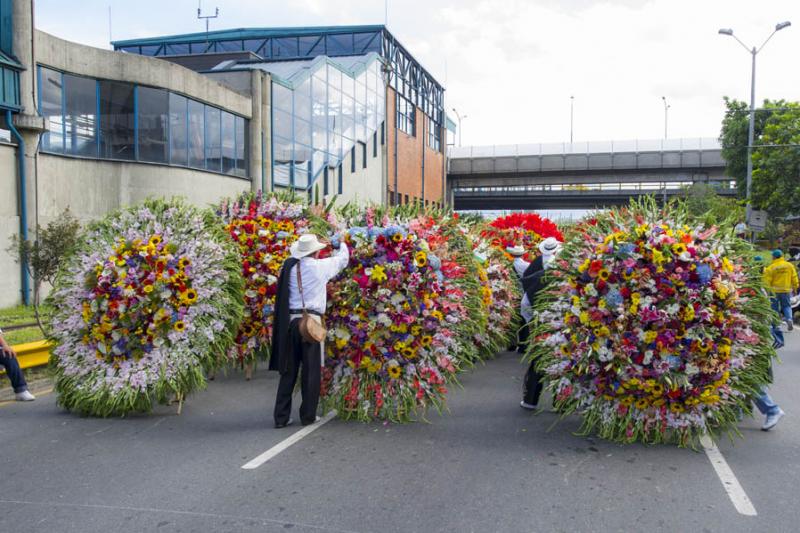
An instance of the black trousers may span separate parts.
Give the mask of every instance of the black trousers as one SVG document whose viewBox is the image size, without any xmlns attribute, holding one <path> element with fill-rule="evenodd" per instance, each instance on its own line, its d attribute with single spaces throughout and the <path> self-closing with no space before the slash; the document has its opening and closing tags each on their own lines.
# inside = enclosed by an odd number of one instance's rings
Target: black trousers
<svg viewBox="0 0 800 533">
<path fill-rule="evenodd" d="M 302 366 L 301 383 L 301 390 L 302 402 L 300 408 L 300 419 L 303 426 L 315 422 L 320 393 L 321 373 L 321 344 L 304 342 L 299 332 L 299 318 L 291 322 L 289 334 L 292 351 L 292 357 L 288 371 L 280 376 L 274 411 L 275 425 L 282 425 L 287 423 L 291 414 L 292 396 L 298 376 Z"/>
<path fill-rule="evenodd" d="M 541 380 L 541 376 L 535 369 L 535 362 L 532 361 L 529 366 L 525 376 L 523 387 L 523 400 L 527 403 L 533 405 L 538 405 L 543 387 Z"/>
</svg>

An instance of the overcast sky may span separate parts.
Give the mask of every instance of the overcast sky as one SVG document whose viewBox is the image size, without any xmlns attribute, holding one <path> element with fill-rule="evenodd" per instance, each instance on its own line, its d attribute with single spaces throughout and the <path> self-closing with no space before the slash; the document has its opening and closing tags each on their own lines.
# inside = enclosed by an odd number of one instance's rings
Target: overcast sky
<svg viewBox="0 0 800 533">
<path fill-rule="evenodd" d="M 480 145 L 568 141 L 570 133 L 570 95 L 574 95 L 574 140 L 655 139 L 664 136 L 664 95 L 669 105 L 668 137 L 718 137 L 724 95 L 749 100 L 750 80 L 750 55 L 732 38 L 716 34 L 720 27 L 730 27 L 747 45 L 760 45 L 779 21 L 790 20 L 797 24 L 777 33 L 758 57 L 757 101 L 766 98 L 800 99 L 800 0 L 424 0 L 388 1 L 388 28 L 446 88 L 447 107 L 468 116 L 462 123 L 463 144 Z M 63 38 L 100 47 L 109 47 L 109 5 L 113 40 L 202 31 L 205 25 L 196 19 L 196 0 L 83 0 L 75 2 L 36 0 L 36 27 Z M 203 0 L 205 11 L 220 7 L 220 17 L 212 22 L 211 29 L 384 23 L 384 0 Z"/>
</svg>

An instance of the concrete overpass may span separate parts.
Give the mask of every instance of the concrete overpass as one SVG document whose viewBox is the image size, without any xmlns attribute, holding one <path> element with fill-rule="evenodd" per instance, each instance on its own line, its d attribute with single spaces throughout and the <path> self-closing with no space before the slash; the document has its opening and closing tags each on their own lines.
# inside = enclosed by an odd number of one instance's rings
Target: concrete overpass
<svg viewBox="0 0 800 533">
<path fill-rule="evenodd" d="M 451 148 L 447 183 L 449 198 L 455 209 L 492 209 L 588 208 L 625 203 L 632 197 L 649 194 L 665 197 L 678 194 L 683 187 L 699 182 L 711 184 L 723 194 L 736 195 L 735 183 L 725 175 L 725 166 L 718 139 L 695 138 L 690 139 L 647 140 L 544 144 Z"/>
</svg>

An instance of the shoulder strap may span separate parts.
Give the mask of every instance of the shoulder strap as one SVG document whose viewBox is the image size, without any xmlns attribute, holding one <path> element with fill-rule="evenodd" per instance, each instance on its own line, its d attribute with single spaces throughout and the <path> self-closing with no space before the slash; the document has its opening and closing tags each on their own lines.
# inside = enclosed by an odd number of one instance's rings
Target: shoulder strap
<svg viewBox="0 0 800 533">
<path fill-rule="evenodd" d="M 296 267 L 296 272 L 298 285 L 298 289 L 300 293 L 303 310 L 305 311 L 306 308 L 304 299 L 304 295 L 302 286 L 301 265 L 301 261 L 298 260 Z"/>
</svg>

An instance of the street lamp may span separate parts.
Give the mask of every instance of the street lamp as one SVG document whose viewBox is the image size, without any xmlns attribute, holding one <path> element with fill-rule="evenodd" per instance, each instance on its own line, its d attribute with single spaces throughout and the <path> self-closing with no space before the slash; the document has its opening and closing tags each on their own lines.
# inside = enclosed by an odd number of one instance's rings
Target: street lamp
<svg viewBox="0 0 800 533">
<path fill-rule="evenodd" d="M 751 212 L 752 208 L 751 203 L 752 171 L 752 151 L 754 140 L 755 93 L 756 57 L 775 33 L 791 25 L 790 21 L 786 21 L 777 24 L 773 31 L 759 48 L 754 47 L 750 48 L 739 39 L 730 28 L 724 28 L 719 30 L 719 34 L 733 37 L 740 44 L 751 54 L 752 58 L 751 83 L 751 93 L 749 115 L 749 124 L 747 154 L 746 189 L 746 223 L 750 224 Z"/>
<path fill-rule="evenodd" d="M 662 96 L 661 98 L 663 102 L 664 106 L 664 139 L 666 140 L 668 136 L 667 134 L 668 130 L 667 128 L 668 124 L 668 109 L 672 106 L 669 106 L 665 97 L 666 96 Z"/>
<path fill-rule="evenodd" d="M 571 95 L 570 98 L 570 145 L 572 145 L 573 141 L 573 136 L 574 114 L 574 96 Z"/>
<path fill-rule="evenodd" d="M 461 139 L 462 131 L 461 124 L 462 120 L 467 118 L 467 115 L 460 115 L 456 109 L 452 107 L 452 110 L 456 115 L 458 122 L 458 146 L 461 147 Z"/>
</svg>

